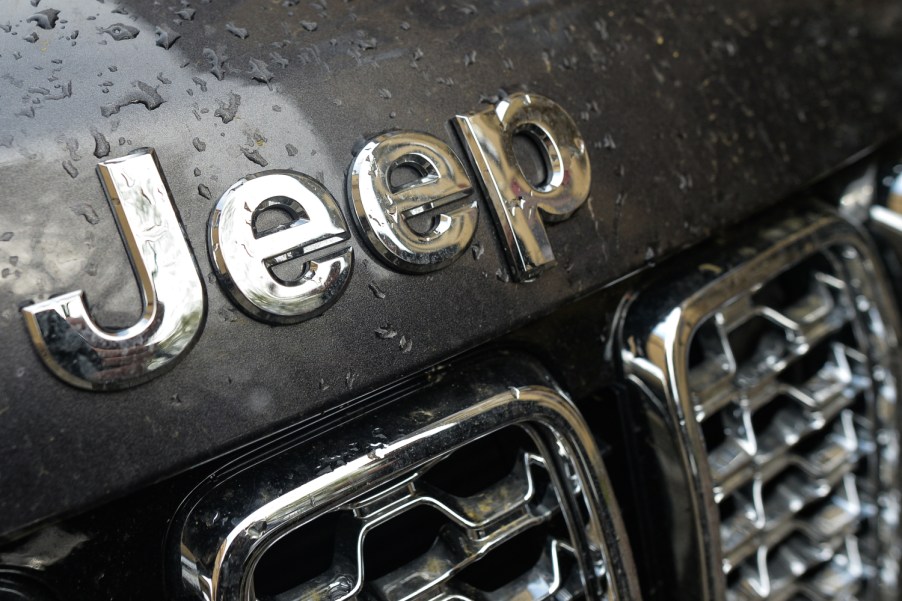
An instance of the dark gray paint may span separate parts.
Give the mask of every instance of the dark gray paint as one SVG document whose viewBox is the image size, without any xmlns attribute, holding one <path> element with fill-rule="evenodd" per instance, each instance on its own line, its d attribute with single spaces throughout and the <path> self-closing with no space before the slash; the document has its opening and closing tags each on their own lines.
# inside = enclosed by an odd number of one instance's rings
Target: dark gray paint
<svg viewBox="0 0 902 601">
<path fill-rule="evenodd" d="M 330 2 L 322 9 L 309 2 L 197 1 L 193 20 L 177 23 L 182 5 L 43 0 L 37 9 L 25 1 L 4 4 L 0 34 L 0 280 L 0 533 L 10 534 L 35 521 L 94 503 L 203 460 L 254 437 L 395 380 L 521 324 L 767 206 L 839 162 L 902 128 L 901 5 L 895 0 L 859 5 L 855 2 L 636 3 L 630 0 L 603 2 Z M 354 151 L 368 135 L 395 127 L 436 134 L 464 157 L 448 119 L 470 110 L 505 86 L 544 93 L 570 111 L 589 144 L 594 176 L 591 200 L 568 221 L 548 228 L 560 265 L 529 285 L 508 283 L 503 255 L 483 198 L 475 251 L 435 275 L 415 276 L 390 271 L 369 254 L 355 230 L 356 271 L 345 295 L 321 319 L 274 329 L 243 316 L 208 277 L 209 317 L 199 344 L 173 372 L 130 391 L 100 394 L 78 391 L 54 379 L 34 355 L 17 308 L 28 299 L 83 288 L 101 325 L 127 325 L 136 318 L 140 304 L 123 248 L 93 170 L 107 140 L 115 157 L 139 146 L 155 146 L 204 274 L 211 273 L 204 240 L 207 217 L 216 197 L 241 176 L 260 170 L 258 155 L 270 169 L 296 169 L 319 178 L 347 209 L 343 181 Z M 46 7 L 61 11 L 52 30 L 26 19 Z M 155 27 L 182 35 L 167 49 L 155 44 Z M 221 82 L 212 72 L 207 47 L 223 62 Z M 374 330 L 389 326 L 399 335 L 382 340 Z M 402 335 L 414 344 L 407 354 L 399 346 Z M 198 185 L 207 186 L 214 200 L 199 195 Z"/>
</svg>

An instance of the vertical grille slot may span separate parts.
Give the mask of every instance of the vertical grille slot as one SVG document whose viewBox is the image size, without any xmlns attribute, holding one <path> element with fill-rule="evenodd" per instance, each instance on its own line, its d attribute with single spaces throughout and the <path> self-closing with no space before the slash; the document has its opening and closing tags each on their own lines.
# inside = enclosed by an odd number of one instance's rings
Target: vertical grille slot
<svg viewBox="0 0 902 601">
<path fill-rule="evenodd" d="M 623 336 L 632 343 L 624 352 L 626 372 L 648 392 L 672 398 L 672 429 L 684 442 L 688 480 L 703 498 L 697 509 L 700 528 L 719 544 L 713 551 L 699 545 L 699 560 L 710 576 L 710 599 L 721 589 L 728 600 L 851 599 L 883 599 L 895 594 L 892 568 L 900 550 L 891 508 L 898 507 L 894 374 L 898 353 L 895 331 L 884 326 L 885 315 L 894 319 L 886 288 L 858 234 L 836 218 L 812 211 L 803 218 L 791 218 L 747 235 L 747 245 L 735 250 L 722 249 L 724 266 L 705 263 L 706 271 L 718 277 L 683 276 L 688 296 L 669 307 L 658 299 L 647 301 L 662 316 L 657 329 L 642 330 L 627 318 Z M 657 351 L 663 340 L 673 362 L 668 364 Z M 652 296 L 676 285 L 672 282 L 650 292 Z M 692 280 L 704 282 L 692 290 Z"/>
<path fill-rule="evenodd" d="M 735 300 L 707 319 L 726 331 L 723 355 L 732 355 L 734 367 L 725 370 L 732 380 L 730 388 L 716 392 L 689 381 L 708 455 L 716 503 L 730 507 L 720 522 L 724 573 L 738 571 L 727 591 L 729 599 L 782 599 L 813 591 L 857 590 L 862 576 L 857 557 L 848 553 L 849 540 L 856 544 L 868 518 L 859 497 L 857 468 L 861 454 L 855 422 L 855 400 L 861 395 L 874 394 L 866 357 L 868 341 L 855 336 L 850 327 L 855 315 L 849 286 L 835 272 L 827 255 L 821 252 Z M 845 565 L 850 576 L 840 582 L 828 577 L 834 565 Z M 877 499 L 865 497 L 863 503 L 873 505 Z M 705 414 L 711 407 L 719 407 L 712 415 Z"/>
</svg>

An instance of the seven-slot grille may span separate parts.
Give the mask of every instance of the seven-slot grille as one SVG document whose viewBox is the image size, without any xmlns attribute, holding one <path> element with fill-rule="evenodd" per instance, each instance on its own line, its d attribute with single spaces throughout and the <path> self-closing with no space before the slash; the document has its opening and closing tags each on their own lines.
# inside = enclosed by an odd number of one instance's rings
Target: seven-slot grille
<svg viewBox="0 0 902 601">
<path fill-rule="evenodd" d="M 180 559 L 174 568 L 176 596 L 221 601 L 297 601 L 311 599 L 448 600 L 591 600 L 636 598 L 635 574 L 616 504 L 594 439 L 576 407 L 560 393 L 544 386 L 508 386 L 520 377 L 547 383 L 550 379 L 529 361 L 496 366 L 489 380 L 480 379 L 481 370 L 468 371 L 451 386 L 434 385 L 423 392 L 346 423 L 313 440 L 279 450 L 264 460 L 231 468 L 187 502 L 172 549 Z"/>
<path fill-rule="evenodd" d="M 870 308 L 866 298 L 859 296 L 847 285 L 834 253 L 820 253 L 757 289 L 730 301 L 702 323 L 690 348 L 689 389 L 706 447 L 715 498 L 720 510 L 720 532 L 724 570 L 728 577 L 728 599 L 789 599 L 798 594 L 804 598 L 847 598 L 860 593 L 866 576 L 862 556 L 874 558 L 877 550 L 868 519 L 875 514 L 877 483 L 869 458 L 874 455 L 876 428 L 871 409 L 876 392 L 867 354 L 869 343 L 857 320 L 854 301 L 862 311 Z"/>
<path fill-rule="evenodd" d="M 628 376 L 648 394 L 668 399 L 671 415 L 670 425 L 685 454 L 686 483 L 696 496 L 699 564 L 707 567 L 707 597 L 733 600 L 874 599 L 893 588 L 898 547 L 894 530 L 897 521 L 895 399 L 896 339 L 882 275 L 876 271 L 869 249 L 856 232 L 833 216 L 814 211 L 757 231 L 746 245 L 732 247 L 724 240 L 714 262 L 699 262 L 691 273 L 661 285 L 684 298 L 670 305 L 652 292 L 652 313 L 662 316 L 656 327 L 642 335 L 626 322 L 624 359 Z M 630 312 L 642 304 L 641 294 Z"/>
</svg>

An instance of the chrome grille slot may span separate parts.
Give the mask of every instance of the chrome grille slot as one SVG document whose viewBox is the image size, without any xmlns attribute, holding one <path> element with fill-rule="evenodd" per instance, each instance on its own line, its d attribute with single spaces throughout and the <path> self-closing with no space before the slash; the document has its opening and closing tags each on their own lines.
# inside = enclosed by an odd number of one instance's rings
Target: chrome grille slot
<svg viewBox="0 0 902 601">
<path fill-rule="evenodd" d="M 748 246 L 724 252 L 723 263 L 701 265 L 711 276 L 685 275 L 686 298 L 675 305 L 655 307 L 662 317 L 658 329 L 639 333 L 627 322 L 623 329 L 629 343 L 623 355 L 628 376 L 648 394 L 671 398 L 671 429 L 682 442 L 687 480 L 698 493 L 699 557 L 708 574 L 708 599 L 724 596 L 729 600 L 850 599 L 882 599 L 894 596 L 899 549 L 896 527 L 898 506 L 894 363 L 898 358 L 894 326 L 886 327 L 885 316 L 896 319 L 868 250 L 856 232 L 836 218 L 816 210 L 754 233 Z M 718 542 L 714 552 L 703 547 L 705 538 Z"/>
<path fill-rule="evenodd" d="M 634 584 L 630 558 L 609 486 L 598 481 L 605 476 L 596 447 L 580 415 L 569 401 L 549 388 L 500 386 L 483 401 L 468 404 L 465 398 L 424 398 L 409 411 L 398 406 L 339 429 L 334 434 L 278 454 L 233 475 L 199 496 L 186 510 L 178 549 L 181 557 L 179 587 L 205 600 L 279 601 L 367 599 L 387 601 L 440 600 L 592 600 L 633 598 Z M 260 488 L 261 482 L 279 482 L 282 488 Z"/>
</svg>

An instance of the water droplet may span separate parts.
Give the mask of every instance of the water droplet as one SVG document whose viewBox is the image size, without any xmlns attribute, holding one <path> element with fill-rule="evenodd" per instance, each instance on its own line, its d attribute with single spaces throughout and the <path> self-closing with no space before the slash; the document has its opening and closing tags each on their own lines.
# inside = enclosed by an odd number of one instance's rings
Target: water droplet
<svg viewBox="0 0 902 601">
<path fill-rule="evenodd" d="M 272 80 L 273 76 L 272 72 L 270 72 L 265 62 L 253 58 L 250 59 L 251 71 L 249 72 L 252 78 L 257 81 L 268 84 Z"/>
<path fill-rule="evenodd" d="M 1 234 L 0 235 L 0 242 L 6 242 L 11 240 L 14 236 L 14 232 L 8 231 Z"/>
<path fill-rule="evenodd" d="M 116 41 L 130 40 L 135 38 L 139 35 L 140 30 L 134 27 L 120 23 L 116 23 L 106 28 L 98 28 L 99 32 L 108 34 Z"/>
<path fill-rule="evenodd" d="M 375 333 L 378 338 L 383 339 L 391 339 L 397 336 L 397 332 L 389 325 L 387 325 L 375 329 Z"/>
<path fill-rule="evenodd" d="M 192 81 L 200 88 L 201 92 L 206 92 L 207 90 L 207 85 L 206 81 L 199 77 L 195 76 L 193 78 L 192 76 Z"/>
<path fill-rule="evenodd" d="M 62 161 L 62 166 L 67 173 L 73 178 L 77 177 L 79 172 L 75 166 L 68 160 Z"/>
<path fill-rule="evenodd" d="M 386 299 L 386 293 L 380 289 L 375 282 L 372 282 L 367 285 L 375 297 L 379 299 Z"/>
<path fill-rule="evenodd" d="M 301 20 L 301 25 L 306 31 L 311 32 L 316 31 L 318 27 L 318 23 L 314 21 Z"/>
<path fill-rule="evenodd" d="M 198 194 L 204 198 L 208 200 L 212 200 L 212 195 L 210 190 L 207 186 L 203 184 L 198 184 Z"/>
<path fill-rule="evenodd" d="M 168 50 L 181 36 L 180 34 L 176 32 L 166 25 L 165 24 L 156 26 L 154 33 L 155 37 L 155 44 L 158 46 Z"/>
<path fill-rule="evenodd" d="M 241 101 L 241 96 L 230 91 L 229 95 L 228 104 L 221 101 L 217 101 L 220 107 L 215 110 L 214 115 L 221 118 L 222 122 L 226 124 L 232 121 L 235 117 Z"/>
<path fill-rule="evenodd" d="M 35 43 L 39 38 L 37 34 L 38 33 L 33 32 L 28 35 L 23 38 L 26 42 L 32 43 Z"/>
<path fill-rule="evenodd" d="M 204 48 L 203 55 L 209 62 L 211 67 L 210 71 L 218 80 L 223 81 L 225 73 L 223 66 L 227 58 L 223 55 L 221 58 L 216 52 L 209 48 Z"/>
<path fill-rule="evenodd" d="M 92 205 L 85 203 L 81 203 L 70 207 L 75 214 L 83 217 L 89 224 L 94 225 L 99 223 L 100 219 Z"/>
<path fill-rule="evenodd" d="M 242 147 L 241 150 L 245 157 L 249 160 L 258 165 L 262 167 L 266 167 L 268 165 L 268 161 L 260 155 L 259 150 L 256 149 L 250 150 Z"/>
<path fill-rule="evenodd" d="M 58 19 L 59 11 L 54 9 L 46 9 L 36 13 L 25 20 L 28 22 L 35 22 L 41 29 L 49 30 L 54 28 Z"/>
<path fill-rule="evenodd" d="M 158 92 L 157 89 L 141 81 L 137 81 L 132 84 L 137 89 L 121 97 L 116 103 L 101 106 L 101 113 L 104 117 L 108 117 L 119 112 L 121 108 L 130 104 L 143 104 L 147 110 L 154 110 L 165 102 Z"/>
<path fill-rule="evenodd" d="M 199 152 L 203 152 L 206 148 L 206 144 L 202 141 L 201 141 L 199 137 L 194 137 L 192 141 L 192 143 L 197 151 Z"/>
<path fill-rule="evenodd" d="M 238 27 L 231 22 L 228 22 L 226 26 L 227 31 L 238 37 L 242 39 L 246 39 L 249 35 L 248 30 L 245 28 Z"/>
<path fill-rule="evenodd" d="M 110 149 L 110 144 L 102 133 L 94 127 L 90 127 L 90 131 L 95 141 L 95 148 L 93 153 L 96 158 L 103 158 L 109 155 Z"/>
</svg>

